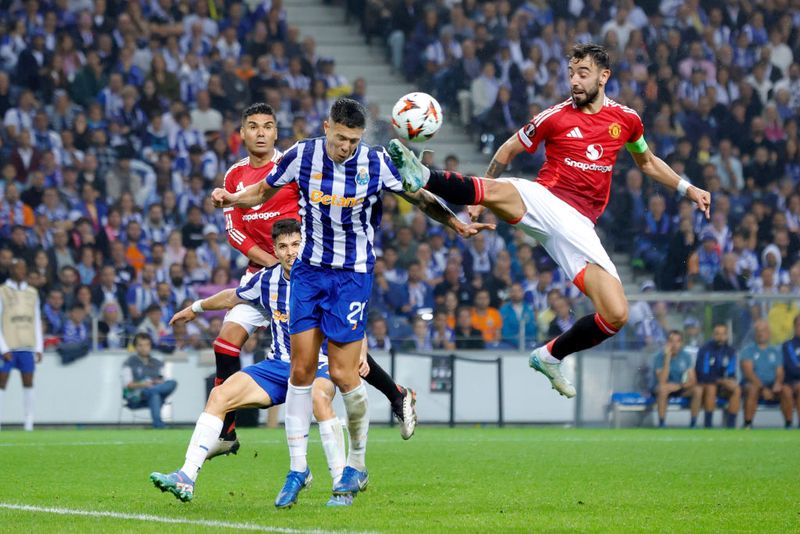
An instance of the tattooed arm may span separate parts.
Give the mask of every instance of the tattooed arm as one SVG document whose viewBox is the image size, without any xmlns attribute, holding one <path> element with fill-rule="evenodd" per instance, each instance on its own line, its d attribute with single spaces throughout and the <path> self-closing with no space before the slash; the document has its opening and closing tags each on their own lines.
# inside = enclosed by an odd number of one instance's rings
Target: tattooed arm
<svg viewBox="0 0 800 534">
<path fill-rule="evenodd" d="M 437 197 L 425 189 L 421 189 L 414 193 L 405 192 L 398 194 L 417 207 L 430 218 L 447 226 L 453 229 L 463 237 L 470 237 L 485 229 L 495 229 L 495 224 L 473 223 L 467 224 L 463 222 Z"/>
<path fill-rule="evenodd" d="M 505 171 L 512 159 L 525 150 L 525 148 L 519 140 L 518 136 L 514 134 L 497 150 L 492 159 L 486 172 L 486 177 L 491 178 L 497 178 Z"/>
</svg>

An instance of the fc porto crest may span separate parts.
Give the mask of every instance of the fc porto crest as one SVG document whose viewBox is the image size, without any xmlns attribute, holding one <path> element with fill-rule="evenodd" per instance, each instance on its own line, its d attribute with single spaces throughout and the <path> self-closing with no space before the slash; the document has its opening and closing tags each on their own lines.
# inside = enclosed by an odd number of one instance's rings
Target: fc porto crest
<svg viewBox="0 0 800 534">
<path fill-rule="evenodd" d="M 369 175 L 367 170 L 364 166 L 358 169 L 355 180 L 357 184 L 363 186 L 369 184 Z"/>
</svg>

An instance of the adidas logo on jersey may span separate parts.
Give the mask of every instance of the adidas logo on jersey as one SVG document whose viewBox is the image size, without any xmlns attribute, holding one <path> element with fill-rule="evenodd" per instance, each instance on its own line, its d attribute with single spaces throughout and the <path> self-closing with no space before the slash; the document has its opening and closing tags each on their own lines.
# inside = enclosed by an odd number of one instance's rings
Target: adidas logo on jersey
<svg viewBox="0 0 800 534">
<path fill-rule="evenodd" d="M 567 133 L 567 137 L 573 138 L 577 138 L 582 139 L 583 137 L 582 133 L 578 127 L 575 127 Z"/>
</svg>

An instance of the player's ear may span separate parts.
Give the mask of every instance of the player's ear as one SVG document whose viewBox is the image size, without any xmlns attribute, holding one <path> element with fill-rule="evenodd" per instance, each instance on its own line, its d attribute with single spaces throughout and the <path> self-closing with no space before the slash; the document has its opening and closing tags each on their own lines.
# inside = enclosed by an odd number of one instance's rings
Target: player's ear
<svg viewBox="0 0 800 534">
<path fill-rule="evenodd" d="M 603 86 L 607 83 L 611 75 L 611 70 L 609 69 L 602 69 L 600 75 L 600 85 Z"/>
<path fill-rule="evenodd" d="M 329 124 L 328 120 L 323 120 L 323 124 L 322 122 L 323 127 L 323 131 L 326 135 L 327 133 L 329 128 Z"/>
</svg>

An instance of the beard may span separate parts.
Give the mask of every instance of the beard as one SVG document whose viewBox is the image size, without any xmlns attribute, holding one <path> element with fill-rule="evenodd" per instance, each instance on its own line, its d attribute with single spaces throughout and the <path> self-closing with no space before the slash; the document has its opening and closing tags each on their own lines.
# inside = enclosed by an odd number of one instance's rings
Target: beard
<svg viewBox="0 0 800 534">
<path fill-rule="evenodd" d="M 595 84 L 593 88 L 577 96 L 573 93 L 572 95 L 574 104 L 580 108 L 588 106 L 592 104 L 597 98 L 599 94 L 599 84 Z"/>
</svg>

